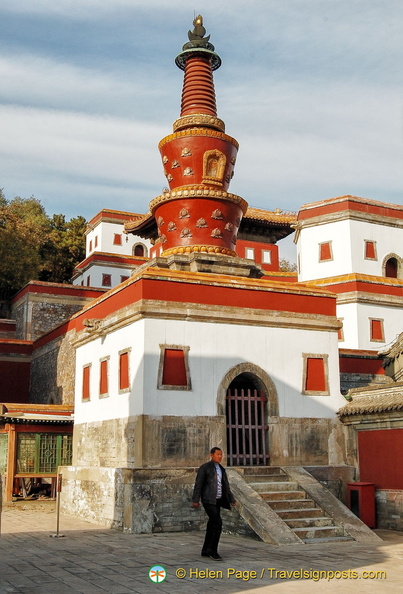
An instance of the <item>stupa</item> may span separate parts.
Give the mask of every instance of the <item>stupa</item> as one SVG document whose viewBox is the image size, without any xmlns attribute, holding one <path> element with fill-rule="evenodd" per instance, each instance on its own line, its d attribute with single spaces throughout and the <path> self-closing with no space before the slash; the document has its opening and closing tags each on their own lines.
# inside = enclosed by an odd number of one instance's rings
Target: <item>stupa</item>
<svg viewBox="0 0 403 594">
<path fill-rule="evenodd" d="M 206 35 L 202 16 L 198 15 L 193 21 L 194 29 L 188 32 L 189 41 L 183 45 L 182 52 L 175 58 L 175 63 L 184 73 L 180 117 L 173 123 L 173 133 L 160 140 L 159 149 L 168 185 L 161 194 L 149 203 L 149 213 L 141 220 L 129 222 L 125 225 L 126 232 L 153 238 L 161 243 L 163 257 L 191 254 L 203 254 L 238 259 L 236 273 L 232 262 L 231 272 L 248 276 L 260 276 L 259 267 L 250 264 L 242 266 L 235 251 L 238 233 L 242 219 L 248 208 L 248 203 L 241 197 L 229 192 L 229 186 L 234 173 L 239 143 L 225 132 L 225 124 L 217 115 L 213 73 L 221 64 L 221 60 Z M 192 257 L 193 261 L 198 260 L 197 270 L 204 259 Z"/>
</svg>

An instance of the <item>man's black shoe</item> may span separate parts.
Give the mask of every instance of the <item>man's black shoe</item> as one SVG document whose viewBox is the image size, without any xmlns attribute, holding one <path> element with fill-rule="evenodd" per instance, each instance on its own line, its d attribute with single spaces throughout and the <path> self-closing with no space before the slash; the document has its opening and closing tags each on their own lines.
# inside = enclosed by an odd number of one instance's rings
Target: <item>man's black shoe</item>
<svg viewBox="0 0 403 594">
<path fill-rule="evenodd" d="M 216 561 L 221 561 L 224 559 L 218 554 L 212 554 L 211 553 L 210 558 Z"/>
<path fill-rule="evenodd" d="M 201 555 L 203 557 L 210 557 L 210 553 L 206 553 L 202 552 Z"/>
</svg>

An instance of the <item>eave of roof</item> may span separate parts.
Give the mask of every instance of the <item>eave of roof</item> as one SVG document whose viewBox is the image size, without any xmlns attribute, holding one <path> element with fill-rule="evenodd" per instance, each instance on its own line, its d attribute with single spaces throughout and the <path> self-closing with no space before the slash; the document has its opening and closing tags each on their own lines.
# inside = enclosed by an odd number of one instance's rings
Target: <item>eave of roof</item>
<svg viewBox="0 0 403 594">
<path fill-rule="evenodd" d="M 353 399 L 336 412 L 339 417 L 346 417 L 355 415 L 372 414 L 403 410 L 403 381 L 384 388 L 364 389 L 350 392 L 350 394 Z"/>
<path fill-rule="evenodd" d="M 285 212 L 279 209 L 272 211 L 249 207 L 241 222 L 240 233 L 242 233 L 242 229 L 251 225 L 259 226 L 263 228 L 283 228 L 288 229 L 290 234 L 292 231 L 292 226 L 297 220 L 297 213 Z M 141 237 L 155 239 L 158 237 L 157 227 L 154 216 L 149 212 L 135 220 L 130 220 L 125 223 L 124 230 L 127 233 L 133 233 Z"/>
</svg>

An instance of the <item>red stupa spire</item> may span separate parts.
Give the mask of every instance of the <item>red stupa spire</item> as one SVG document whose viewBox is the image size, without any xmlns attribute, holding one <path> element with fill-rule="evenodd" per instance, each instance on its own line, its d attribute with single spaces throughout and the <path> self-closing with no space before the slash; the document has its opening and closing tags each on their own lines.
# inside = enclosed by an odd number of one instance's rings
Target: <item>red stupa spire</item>
<svg viewBox="0 0 403 594">
<path fill-rule="evenodd" d="M 175 60 L 177 66 L 185 72 L 182 96 L 180 118 L 174 122 L 173 129 L 174 133 L 162 139 L 159 147 L 169 188 L 150 203 L 150 209 L 155 217 L 164 255 L 198 252 L 230 256 L 236 256 L 234 249 L 241 219 L 247 208 L 246 200 L 228 192 L 230 181 L 233 176 L 238 147 L 237 141 L 226 134 L 224 122 L 217 117 L 213 72 L 222 64 L 207 36 L 200 14 L 194 21 L 194 30 L 188 32 L 189 40 Z"/>
</svg>

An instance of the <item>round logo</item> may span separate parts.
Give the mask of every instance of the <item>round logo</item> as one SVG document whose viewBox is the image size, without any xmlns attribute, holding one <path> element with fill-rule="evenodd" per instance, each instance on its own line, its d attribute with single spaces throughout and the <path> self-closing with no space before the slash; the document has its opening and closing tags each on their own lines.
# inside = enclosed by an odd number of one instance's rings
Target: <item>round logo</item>
<svg viewBox="0 0 403 594">
<path fill-rule="evenodd" d="M 151 567 L 148 574 L 151 581 L 155 583 L 159 583 L 164 581 L 167 577 L 167 573 L 164 567 L 158 565 L 154 565 L 156 566 Z"/>
</svg>

